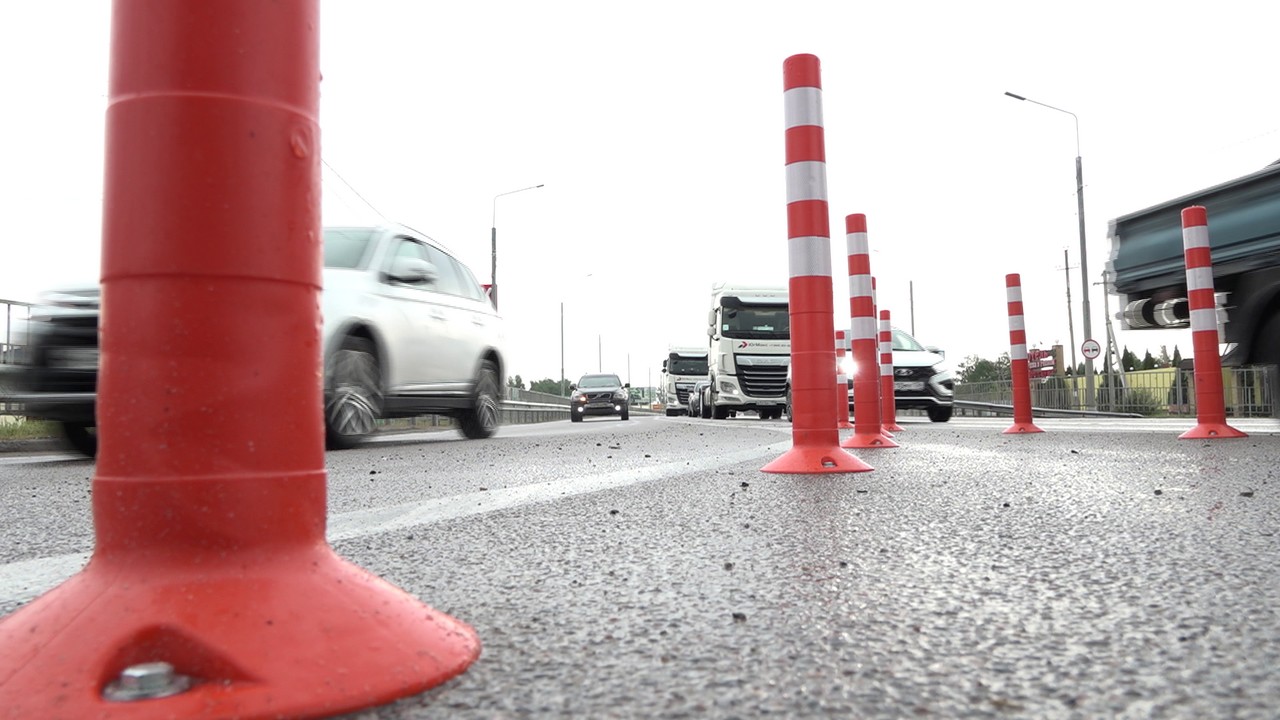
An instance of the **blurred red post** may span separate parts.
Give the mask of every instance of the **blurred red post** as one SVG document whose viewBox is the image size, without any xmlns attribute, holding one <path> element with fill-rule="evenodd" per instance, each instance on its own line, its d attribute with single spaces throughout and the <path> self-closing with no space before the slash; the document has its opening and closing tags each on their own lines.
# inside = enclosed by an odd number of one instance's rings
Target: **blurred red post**
<svg viewBox="0 0 1280 720">
<path fill-rule="evenodd" d="M 793 448 L 761 469 L 766 472 L 793 473 L 866 472 L 872 468 L 840 447 L 836 419 L 836 401 L 834 395 L 835 355 L 830 340 L 834 322 L 830 243 L 820 65 L 816 55 L 793 55 L 784 61 L 784 94 L 788 236 L 789 306 L 791 333 Z"/>
<path fill-rule="evenodd" d="M 1024 314 L 1019 274 L 1013 273 L 1006 276 L 1007 307 L 1011 348 L 1010 354 L 1014 413 L 1014 424 L 1003 432 L 1006 434 L 1038 433 L 1043 431 L 1034 424 L 1030 391 L 1030 380 L 1027 353 Z"/>
<path fill-rule="evenodd" d="M 1194 353 L 1194 370 L 1197 416 L 1197 426 L 1180 435 L 1180 439 L 1246 438 L 1247 434 L 1227 424 L 1221 362 L 1218 349 L 1219 337 L 1212 269 L 1210 236 L 1208 230 L 1206 209 L 1201 206 L 1191 206 L 1182 211 L 1185 269 Z"/>
<path fill-rule="evenodd" d="M 854 364 L 853 394 L 854 402 L 854 432 L 840 444 L 846 448 L 892 448 L 898 445 L 882 427 L 878 354 L 878 332 L 875 317 L 875 305 L 866 216 L 860 213 L 845 216 L 851 323 L 851 348 Z"/>
<path fill-rule="evenodd" d="M 318 1 L 118 0 L 114 5 L 106 148 L 98 427 L 100 450 L 92 485 L 96 546 L 86 569 L 0 622 L 0 709 L 14 718 L 295 718 L 328 716 L 380 704 L 430 688 L 462 672 L 481 651 L 475 631 L 337 556 L 325 540 L 326 490 L 321 403 Z M 138 696 L 129 683 L 142 673 L 157 681 L 158 689 Z"/>
<path fill-rule="evenodd" d="M 896 395 L 894 369 L 892 350 L 892 328 L 890 310 L 879 310 L 879 340 L 880 360 L 879 364 L 881 379 L 881 423 L 884 430 L 895 433 L 905 429 L 896 422 Z"/>
</svg>

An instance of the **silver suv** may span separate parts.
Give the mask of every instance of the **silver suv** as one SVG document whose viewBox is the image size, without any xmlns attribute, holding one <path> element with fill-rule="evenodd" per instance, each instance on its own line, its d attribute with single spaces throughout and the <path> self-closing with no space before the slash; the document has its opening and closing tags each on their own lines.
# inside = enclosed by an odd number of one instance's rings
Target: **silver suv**
<svg viewBox="0 0 1280 720">
<path fill-rule="evenodd" d="M 428 237 L 403 226 L 337 227 L 324 229 L 323 313 L 325 425 L 330 447 L 352 446 L 374 431 L 376 419 L 432 414 L 456 417 L 462 434 L 471 439 L 493 436 L 499 424 L 504 373 L 503 330 L 499 315 L 469 269 Z"/>
<path fill-rule="evenodd" d="M 323 284 L 324 409 L 327 444 L 333 448 L 351 447 L 374 431 L 377 419 L 433 414 L 453 416 L 466 438 L 492 437 L 499 424 L 505 363 L 501 319 L 470 271 L 439 244 L 404 226 L 325 228 Z M 95 286 L 48 294 L 43 305 L 33 309 L 29 330 L 28 365 L 22 374 L 24 414 L 58 422 L 71 445 L 88 456 L 96 453 L 95 411 L 100 293 Z"/>
</svg>

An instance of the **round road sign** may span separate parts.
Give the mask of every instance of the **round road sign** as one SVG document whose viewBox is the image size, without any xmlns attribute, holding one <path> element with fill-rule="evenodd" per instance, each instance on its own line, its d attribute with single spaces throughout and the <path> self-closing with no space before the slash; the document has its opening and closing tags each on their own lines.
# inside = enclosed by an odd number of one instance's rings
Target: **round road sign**
<svg viewBox="0 0 1280 720">
<path fill-rule="evenodd" d="M 1081 351 L 1085 358 L 1090 359 L 1095 359 L 1099 357 L 1101 353 L 1101 346 L 1096 340 L 1088 339 L 1081 345 Z"/>
</svg>

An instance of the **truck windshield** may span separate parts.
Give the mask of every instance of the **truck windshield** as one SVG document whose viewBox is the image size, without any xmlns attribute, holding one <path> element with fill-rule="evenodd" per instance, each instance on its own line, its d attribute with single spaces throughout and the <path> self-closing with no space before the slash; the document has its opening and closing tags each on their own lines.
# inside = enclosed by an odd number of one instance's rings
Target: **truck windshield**
<svg viewBox="0 0 1280 720">
<path fill-rule="evenodd" d="M 668 372 L 673 375 L 688 376 L 704 376 L 708 374 L 708 361 L 705 356 L 696 358 L 674 355 L 670 355 L 668 365 Z"/>
<path fill-rule="evenodd" d="M 744 305 L 735 308 L 725 307 L 722 312 L 720 333 L 725 337 L 751 339 L 789 339 L 790 324 L 789 311 L 787 305 Z"/>
</svg>

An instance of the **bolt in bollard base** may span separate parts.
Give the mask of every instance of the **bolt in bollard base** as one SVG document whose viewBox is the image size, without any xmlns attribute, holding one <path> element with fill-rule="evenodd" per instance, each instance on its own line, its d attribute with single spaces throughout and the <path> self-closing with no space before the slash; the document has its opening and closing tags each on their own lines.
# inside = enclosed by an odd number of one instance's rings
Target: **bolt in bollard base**
<svg viewBox="0 0 1280 720">
<path fill-rule="evenodd" d="M 807 474 L 862 472 L 873 470 L 871 466 L 836 445 L 827 447 L 817 446 L 796 446 L 761 468 L 762 472 L 778 473 Z"/>
<path fill-rule="evenodd" d="M 1226 439 L 1247 437 L 1247 434 L 1224 423 L 1200 423 L 1195 427 L 1180 435 L 1178 439 Z"/>
<path fill-rule="evenodd" d="M 1016 422 L 1002 433 L 1004 434 L 1025 434 L 1040 433 L 1045 432 L 1032 422 Z"/>
<path fill-rule="evenodd" d="M 840 443 L 841 448 L 856 449 L 889 448 L 896 448 L 900 446 L 892 439 L 892 435 L 883 432 L 871 433 L 856 433 L 856 432 Z"/>
<path fill-rule="evenodd" d="M 480 643 L 473 629 L 336 555 L 319 534 L 312 541 L 291 539 L 237 549 L 236 527 L 222 525 L 223 514 L 197 501 L 180 519 L 224 529 L 221 540 L 193 543 L 178 537 L 156 538 L 127 550 L 101 539 L 87 568 L 0 622 L 0 713 L 13 718 L 316 718 L 372 707 L 427 690 L 463 672 L 480 654 Z M 118 692 L 121 678 L 153 663 L 166 663 L 187 685 L 170 695 L 130 699 Z M 297 504 L 309 504 L 293 478 L 275 483 L 267 480 L 247 492 L 276 484 L 266 495 L 294 497 Z M 274 515 L 277 526 L 311 522 L 286 511 Z M 132 504 L 129 490 L 96 483 L 95 494 L 119 492 Z M 235 519 L 249 526 L 268 520 L 242 510 Z M 224 483 L 207 497 L 237 494 L 236 483 Z M 270 497 L 260 498 L 260 505 L 272 505 Z"/>
</svg>

